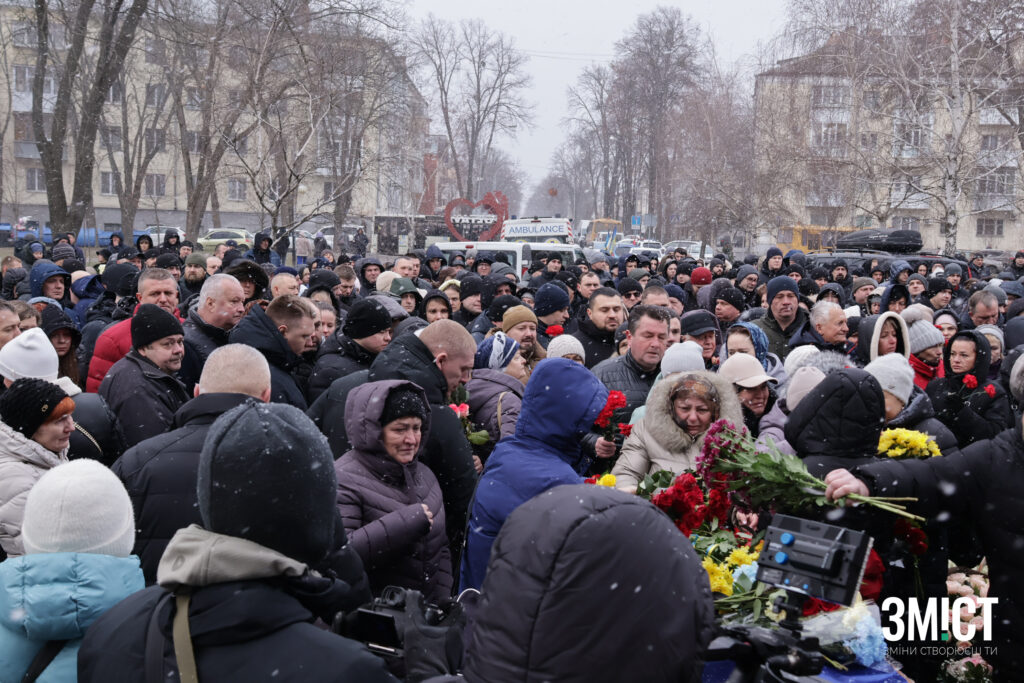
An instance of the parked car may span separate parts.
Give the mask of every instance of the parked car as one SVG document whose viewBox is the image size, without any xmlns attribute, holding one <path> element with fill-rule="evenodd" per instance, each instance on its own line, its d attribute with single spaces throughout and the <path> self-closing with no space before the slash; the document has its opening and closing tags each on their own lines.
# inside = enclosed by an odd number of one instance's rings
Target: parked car
<svg viewBox="0 0 1024 683">
<path fill-rule="evenodd" d="M 243 229 L 235 228 L 223 228 L 213 230 L 200 237 L 197 242 L 200 249 L 204 251 L 214 251 L 216 247 L 229 240 L 235 240 L 240 250 L 245 251 L 252 248 L 254 241 L 254 234 Z"/>
</svg>

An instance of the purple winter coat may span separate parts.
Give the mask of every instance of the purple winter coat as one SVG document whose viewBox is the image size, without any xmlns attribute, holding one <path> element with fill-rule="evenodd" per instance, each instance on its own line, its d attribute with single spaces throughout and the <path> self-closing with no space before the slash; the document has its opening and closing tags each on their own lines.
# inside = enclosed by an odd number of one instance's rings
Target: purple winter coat
<svg viewBox="0 0 1024 683">
<path fill-rule="evenodd" d="M 506 436 L 513 435 L 521 408 L 522 398 L 525 388 L 522 382 L 500 371 L 489 369 L 475 369 L 472 373 L 472 377 L 466 386 L 471 420 L 481 428 L 486 429 L 494 443 Z M 499 397 L 501 402 L 500 430 L 498 411 Z"/>
<path fill-rule="evenodd" d="M 419 455 L 410 463 L 403 465 L 392 459 L 381 445 L 381 417 L 387 396 L 398 387 L 413 388 L 419 392 L 428 411 L 422 430 L 421 450 L 429 432 L 429 404 L 421 388 L 412 382 L 400 380 L 387 380 L 360 385 L 350 392 L 346 401 L 345 419 L 346 431 L 353 447 L 334 463 L 338 481 L 337 503 L 350 542 L 362 560 L 375 595 L 390 585 L 420 590 L 428 601 L 436 604 L 450 597 L 453 580 L 441 489 L 431 469 L 419 463 Z M 421 504 L 426 504 L 434 516 L 433 525 L 429 523 Z"/>
</svg>

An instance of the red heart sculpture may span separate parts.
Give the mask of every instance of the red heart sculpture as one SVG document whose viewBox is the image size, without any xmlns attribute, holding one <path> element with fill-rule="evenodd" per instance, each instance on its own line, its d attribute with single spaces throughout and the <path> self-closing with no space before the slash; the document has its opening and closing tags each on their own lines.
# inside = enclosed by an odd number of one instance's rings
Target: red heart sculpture
<svg viewBox="0 0 1024 683">
<path fill-rule="evenodd" d="M 508 217 L 508 199 L 500 192 L 489 192 L 483 199 L 475 203 L 465 198 L 457 198 L 447 204 L 444 215 L 446 226 L 457 241 L 468 241 L 457 229 L 452 220 L 453 213 L 457 208 L 466 207 L 471 211 L 476 208 L 481 207 L 486 209 L 496 217 L 493 225 L 479 236 L 479 241 L 491 241 L 498 234 L 504 222 Z"/>
</svg>

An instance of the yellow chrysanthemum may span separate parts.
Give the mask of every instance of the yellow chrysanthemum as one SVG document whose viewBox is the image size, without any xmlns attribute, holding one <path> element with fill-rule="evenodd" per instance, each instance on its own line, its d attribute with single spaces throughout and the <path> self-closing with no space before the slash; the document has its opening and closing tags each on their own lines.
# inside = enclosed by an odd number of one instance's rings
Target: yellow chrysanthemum
<svg viewBox="0 0 1024 683">
<path fill-rule="evenodd" d="M 726 564 L 732 567 L 746 566 L 758 559 L 759 553 L 755 551 L 753 553 L 748 547 L 738 546 L 730 553 L 726 559 Z"/>
<path fill-rule="evenodd" d="M 608 487 L 615 487 L 616 483 L 616 479 L 615 475 L 609 474 L 605 474 L 597 481 L 598 485 Z"/>
<path fill-rule="evenodd" d="M 927 434 L 915 430 L 901 429 L 886 429 L 880 436 L 877 452 L 891 458 L 912 457 L 933 457 L 941 454 L 933 439 Z"/>
<path fill-rule="evenodd" d="M 727 596 L 731 596 L 733 592 L 733 579 L 732 574 L 726 566 L 715 562 L 709 557 L 705 557 L 702 562 L 702 566 L 708 574 L 710 585 L 712 592 L 721 594 Z"/>
</svg>

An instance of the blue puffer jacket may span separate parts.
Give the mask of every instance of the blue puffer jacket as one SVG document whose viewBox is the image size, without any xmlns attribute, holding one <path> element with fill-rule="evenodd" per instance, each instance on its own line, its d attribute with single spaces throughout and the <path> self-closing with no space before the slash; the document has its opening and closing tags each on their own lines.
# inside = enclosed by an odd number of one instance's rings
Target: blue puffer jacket
<svg viewBox="0 0 1024 683">
<path fill-rule="evenodd" d="M 901 259 L 896 259 L 890 265 L 889 281 L 894 283 L 898 281 L 898 277 L 901 272 L 907 271 L 914 272 L 914 270 L 908 261 Z"/>
<path fill-rule="evenodd" d="M 69 313 L 80 329 L 85 324 L 88 310 L 105 291 L 100 276 L 88 276 L 81 278 L 70 286 L 72 291 L 79 301 Z"/>
<path fill-rule="evenodd" d="M 531 375 L 522 400 L 522 407 L 514 435 L 499 442 L 493 451 L 477 487 L 469 524 L 467 545 L 461 568 L 461 588 L 479 588 L 482 584 L 493 543 L 508 515 L 522 503 L 547 490 L 562 484 L 577 484 L 583 481 L 581 474 L 589 464 L 581 449 L 581 439 L 589 431 L 607 400 L 608 390 L 593 374 L 580 364 L 561 358 L 542 360 Z"/>
<path fill-rule="evenodd" d="M 79 646 L 87 628 L 109 609 L 126 597 L 143 589 L 145 585 L 138 558 L 79 553 L 26 554 L 0 563 L 0 681 L 20 681 L 39 649 L 49 640 L 70 640 L 37 680 L 41 683 L 60 683 L 77 681 L 77 658 Z"/>
<path fill-rule="evenodd" d="M 29 275 L 31 294 L 33 298 L 42 296 L 43 285 L 48 278 L 58 275 L 65 277 L 65 292 L 69 291 L 71 286 L 70 275 L 58 265 L 51 263 L 38 263 L 32 267 Z"/>
</svg>

